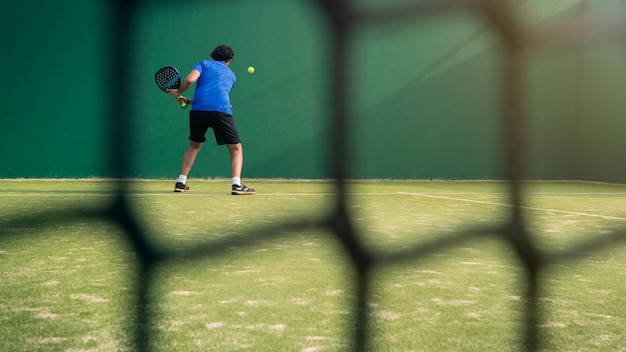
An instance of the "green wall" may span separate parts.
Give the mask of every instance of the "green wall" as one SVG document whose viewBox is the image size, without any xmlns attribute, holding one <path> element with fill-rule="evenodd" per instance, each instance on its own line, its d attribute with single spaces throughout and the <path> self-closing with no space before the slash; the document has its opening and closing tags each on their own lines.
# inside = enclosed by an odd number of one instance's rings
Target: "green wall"
<svg viewBox="0 0 626 352">
<path fill-rule="evenodd" d="M 199 60 L 208 58 L 213 47 L 224 42 L 234 47 L 236 55 L 231 67 L 239 79 L 231 96 L 244 147 L 244 178 L 329 178 L 328 164 L 333 152 L 329 139 L 333 126 L 330 120 L 330 76 L 334 62 L 325 18 L 312 0 L 141 2 L 128 61 L 131 71 L 132 96 L 118 97 L 109 69 L 113 21 L 108 1 L 28 1 L 0 3 L 0 16 L 7 29 L 0 33 L 2 47 L 1 64 L 8 69 L 0 94 L 1 134 L 0 178 L 39 177 L 109 177 L 111 99 L 131 99 L 131 119 L 123 126 L 113 127 L 133 130 L 133 177 L 176 178 L 187 142 L 187 112 L 154 86 L 152 74 L 159 67 L 171 63 L 185 73 Z M 501 129 L 502 47 L 484 19 L 474 13 L 457 12 L 413 22 L 355 27 L 350 48 L 351 102 L 351 132 L 349 136 L 351 176 L 357 178 L 502 179 Z M 527 76 L 529 124 L 528 177 L 540 179 L 583 179 L 626 183 L 626 163 L 622 163 L 625 102 L 624 49 L 615 39 L 559 49 L 531 51 Z M 520 12 L 531 26 L 562 19 L 612 14 L 618 1 L 589 2 L 577 0 L 546 1 L 527 1 Z M 228 154 L 224 147 L 217 148 L 210 134 L 190 177 L 229 177 Z M 246 72 L 248 65 L 256 68 L 254 75 Z M 402 2 L 388 0 L 382 5 Z"/>
<path fill-rule="evenodd" d="M 108 104 L 105 83 L 108 52 L 106 30 L 110 21 L 107 8 L 103 2 L 55 1 L 24 0 L 19 2 L 6 1 L 0 2 L 0 20 L 4 27 L 0 34 L 0 65 L 3 69 L 3 82 L 0 88 L 0 178 L 30 177 L 81 177 L 106 174 L 106 167 L 103 163 L 104 136 L 102 132 L 106 119 L 105 109 Z"/>
</svg>

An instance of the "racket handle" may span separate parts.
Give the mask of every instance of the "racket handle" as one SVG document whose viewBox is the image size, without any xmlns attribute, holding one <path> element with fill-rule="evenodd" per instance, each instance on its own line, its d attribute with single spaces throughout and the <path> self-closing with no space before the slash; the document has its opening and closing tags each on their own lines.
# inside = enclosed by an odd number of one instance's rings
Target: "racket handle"
<svg viewBox="0 0 626 352">
<path fill-rule="evenodd" d="M 182 108 L 184 109 L 187 108 L 188 105 L 185 98 L 181 96 L 179 96 L 178 95 L 177 100 Z"/>
</svg>

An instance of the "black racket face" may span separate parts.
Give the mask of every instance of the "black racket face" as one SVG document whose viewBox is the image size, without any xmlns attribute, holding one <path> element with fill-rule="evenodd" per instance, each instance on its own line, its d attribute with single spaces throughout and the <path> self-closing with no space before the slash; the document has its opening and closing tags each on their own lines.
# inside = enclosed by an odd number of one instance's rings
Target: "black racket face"
<svg viewBox="0 0 626 352">
<path fill-rule="evenodd" d="M 160 89 L 164 91 L 168 89 L 178 89 L 181 83 L 181 79 L 178 71 L 175 67 L 171 66 L 166 66 L 161 68 L 156 72 L 154 77 L 157 85 Z"/>
</svg>

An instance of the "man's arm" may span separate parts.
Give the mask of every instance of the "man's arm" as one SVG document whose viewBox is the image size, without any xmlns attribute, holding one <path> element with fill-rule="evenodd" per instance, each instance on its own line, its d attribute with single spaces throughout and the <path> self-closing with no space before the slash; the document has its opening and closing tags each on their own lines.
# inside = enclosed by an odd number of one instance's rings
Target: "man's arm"
<svg viewBox="0 0 626 352">
<path fill-rule="evenodd" d="M 197 81 L 200 76 L 200 72 L 196 70 L 192 70 L 182 81 L 179 89 L 169 89 L 168 88 L 167 93 L 176 98 L 177 98 L 192 85 L 196 81 Z"/>
<path fill-rule="evenodd" d="M 197 81 L 200 76 L 200 72 L 196 70 L 192 70 L 183 80 L 179 89 L 178 88 L 179 94 L 181 94 L 188 89 L 191 85 Z"/>
</svg>

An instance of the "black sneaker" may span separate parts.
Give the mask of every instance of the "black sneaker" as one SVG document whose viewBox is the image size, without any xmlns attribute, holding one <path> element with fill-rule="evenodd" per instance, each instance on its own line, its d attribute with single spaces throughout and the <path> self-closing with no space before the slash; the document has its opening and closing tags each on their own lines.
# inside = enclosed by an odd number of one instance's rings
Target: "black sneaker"
<svg viewBox="0 0 626 352">
<path fill-rule="evenodd" d="M 177 182 L 175 186 L 174 192 L 189 192 L 190 188 L 186 185 L 182 183 L 178 182 Z"/>
<path fill-rule="evenodd" d="M 250 188 L 246 186 L 246 185 L 242 183 L 241 185 L 232 185 L 232 190 L 231 195 L 252 195 L 256 193 L 255 189 Z"/>
</svg>

